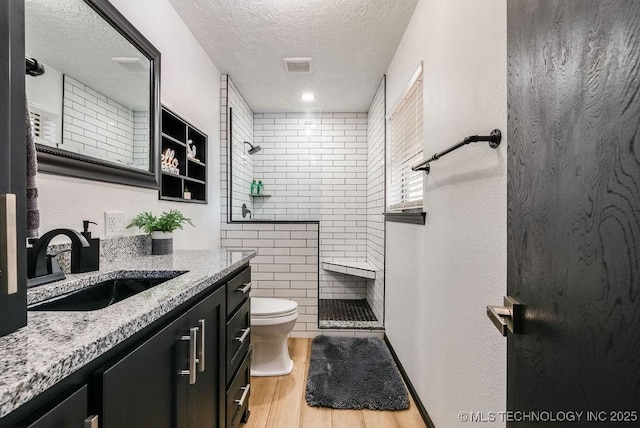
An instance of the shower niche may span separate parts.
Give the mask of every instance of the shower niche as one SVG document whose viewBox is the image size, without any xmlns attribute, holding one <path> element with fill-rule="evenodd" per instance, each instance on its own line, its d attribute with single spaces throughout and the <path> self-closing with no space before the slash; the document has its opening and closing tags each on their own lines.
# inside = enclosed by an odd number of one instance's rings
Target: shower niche
<svg viewBox="0 0 640 428">
<path fill-rule="evenodd" d="M 207 144 L 207 135 L 202 132 L 168 109 L 163 106 L 161 117 L 161 151 L 159 155 L 160 187 L 160 199 L 181 202 L 207 204 L 207 168 L 206 164 Z"/>
</svg>

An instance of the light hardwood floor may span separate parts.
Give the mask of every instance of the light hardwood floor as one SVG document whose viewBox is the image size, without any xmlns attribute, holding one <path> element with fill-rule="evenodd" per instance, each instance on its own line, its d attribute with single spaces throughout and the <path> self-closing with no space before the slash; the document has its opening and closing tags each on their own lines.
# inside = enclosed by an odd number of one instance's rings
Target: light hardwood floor
<svg viewBox="0 0 640 428">
<path fill-rule="evenodd" d="M 241 426 L 248 428 L 357 428 L 426 428 L 412 399 L 409 409 L 401 411 L 345 410 L 311 407 L 307 405 L 305 398 L 306 382 L 310 357 L 311 339 L 302 339 L 290 338 L 289 343 L 289 351 L 294 363 L 294 370 L 290 375 L 281 377 L 252 377 L 251 382 L 250 407 L 250 416 L 248 422 Z"/>
</svg>

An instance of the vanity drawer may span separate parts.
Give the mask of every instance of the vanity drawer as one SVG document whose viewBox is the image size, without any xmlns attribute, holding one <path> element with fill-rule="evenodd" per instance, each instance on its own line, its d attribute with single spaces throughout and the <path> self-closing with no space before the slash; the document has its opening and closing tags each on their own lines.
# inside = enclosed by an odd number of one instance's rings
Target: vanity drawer
<svg viewBox="0 0 640 428">
<path fill-rule="evenodd" d="M 241 367 L 233 381 L 231 386 L 227 391 L 227 404 L 226 415 L 227 419 L 226 424 L 227 428 L 234 428 L 238 427 L 245 413 L 248 409 L 250 392 L 250 362 L 251 354 L 249 351 L 243 361 Z"/>
<path fill-rule="evenodd" d="M 249 293 L 251 288 L 251 268 L 247 267 L 235 277 L 228 282 L 227 287 L 226 304 L 227 302 L 227 316 L 233 313 L 244 300 L 249 297 Z"/>
<path fill-rule="evenodd" d="M 226 359 L 227 370 L 226 381 L 228 385 L 233 376 L 244 359 L 244 357 L 248 351 L 250 343 L 250 299 L 247 299 L 226 326 L 227 336 Z"/>
</svg>

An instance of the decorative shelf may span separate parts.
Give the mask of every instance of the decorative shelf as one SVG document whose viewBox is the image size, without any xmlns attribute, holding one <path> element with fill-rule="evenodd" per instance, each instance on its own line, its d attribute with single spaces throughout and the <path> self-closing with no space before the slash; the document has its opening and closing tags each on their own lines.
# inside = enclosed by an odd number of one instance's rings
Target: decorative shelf
<svg viewBox="0 0 640 428">
<path fill-rule="evenodd" d="M 159 198 L 163 200 L 181 202 L 207 204 L 207 169 L 205 163 L 189 157 L 187 153 L 189 141 L 195 148 L 197 157 L 206 159 L 208 136 L 174 113 L 162 106 L 162 115 L 161 154 L 170 148 L 174 153 L 174 157 L 178 162 L 178 167 L 180 174 L 172 174 L 161 170 L 161 177 Z M 184 199 L 186 189 L 191 193 L 191 199 Z"/>
<path fill-rule="evenodd" d="M 251 197 L 258 197 L 256 198 L 265 197 L 270 197 L 273 195 L 267 194 L 250 194 Z"/>
<path fill-rule="evenodd" d="M 370 279 L 375 279 L 376 275 L 375 269 L 370 264 L 366 262 L 338 261 L 326 261 L 322 263 L 322 269 L 329 271 Z"/>
</svg>

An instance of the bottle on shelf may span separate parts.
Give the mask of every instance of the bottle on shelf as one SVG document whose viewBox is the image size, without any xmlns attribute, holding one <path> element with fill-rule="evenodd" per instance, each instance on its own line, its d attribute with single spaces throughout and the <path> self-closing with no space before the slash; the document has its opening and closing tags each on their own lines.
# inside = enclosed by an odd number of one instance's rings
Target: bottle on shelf
<svg viewBox="0 0 640 428">
<path fill-rule="evenodd" d="M 258 195 L 262 195 L 263 193 L 263 184 L 261 180 L 259 180 L 257 186 L 257 193 Z"/>
<path fill-rule="evenodd" d="M 258 191 L 258 185 L 256 182 L 256 180 L 253 180 L 251 184 L 250 190 L 250 194 L 252 195 L 256 195 Z"/>
</svg>

